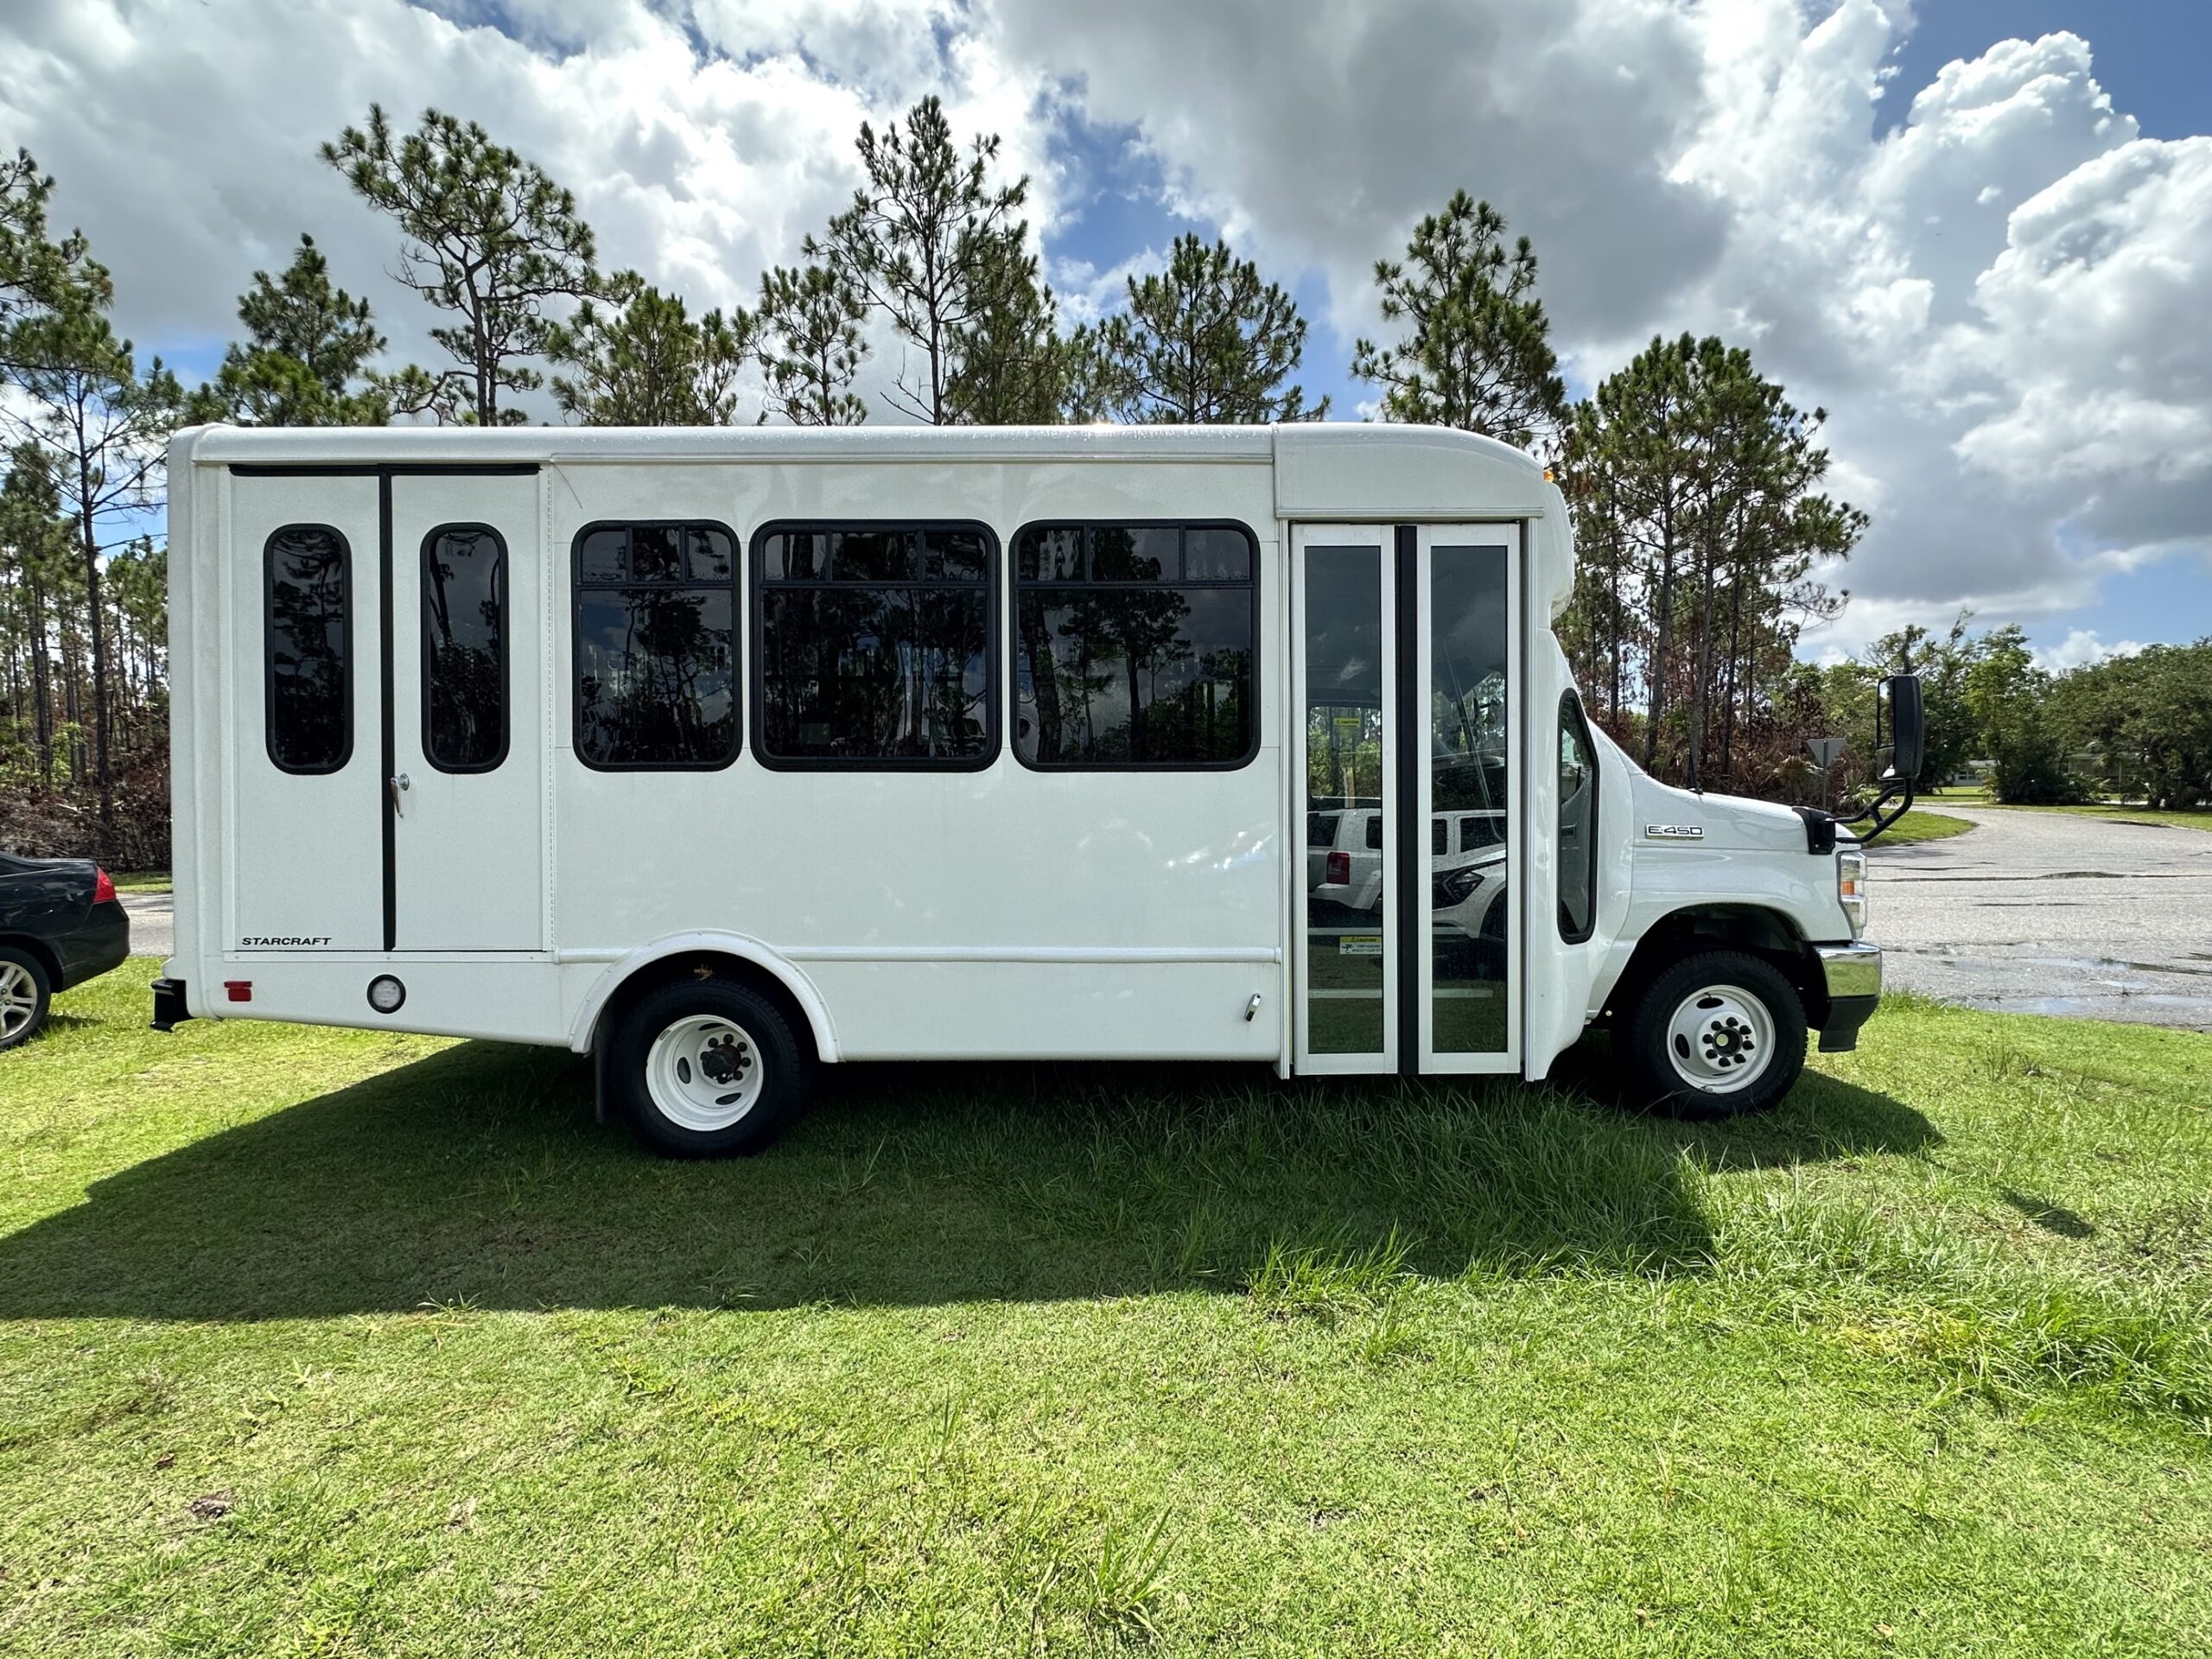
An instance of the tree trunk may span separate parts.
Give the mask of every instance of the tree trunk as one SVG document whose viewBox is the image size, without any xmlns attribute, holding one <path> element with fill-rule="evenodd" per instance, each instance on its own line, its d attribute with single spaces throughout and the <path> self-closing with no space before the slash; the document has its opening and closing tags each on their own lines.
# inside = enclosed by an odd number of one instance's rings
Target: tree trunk
<svg viewBox="0 0 2212 1659">
<path fill-rule="evenodd" d="M 31 673 L 35 737 L 42 786 L 49 790 L 53 787 L 54 764 L 51 658 L 47 639 L 46 602 L 42 585 L 32 578 L 28 583 L 31 632 Z"/>
<path fill-rule="evenodd" d="M 90 459 L 80 436 L 77 455 L 79 488 L 78 517 L 85 568 L 92 676 L 92 717 L 94 769 L 99 794 L 99 811 L 103 855 L 112 856 L 115 836 L 110 751 L 106 661 L 97 533 L 91 506 L 93 497 Z"/>
</svg>

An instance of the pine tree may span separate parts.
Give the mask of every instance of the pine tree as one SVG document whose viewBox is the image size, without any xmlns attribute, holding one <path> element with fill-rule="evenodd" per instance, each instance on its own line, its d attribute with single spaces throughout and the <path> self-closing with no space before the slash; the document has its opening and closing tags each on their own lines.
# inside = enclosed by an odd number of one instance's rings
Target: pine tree
<svg viewBox="0 0 2212 1659">
<path fill-rule="evenodd" d="M 1301 363 L 1307 327 L 1287 292 L 1262 280 L 1254 263 L 1236 258 L 1224 242 L 1208 246 L 1193 234 L 1177 238 L 1164 271 L 1127 282 L 1126 310 L 1106 320 L 1097 336 L 1104 402 L 1123 418 L 1140 422 L 1185 423 L 1258 423 L 1319 419 L 1326 415 L 1329 399 L 1308 409 L 1300 386 L 1284 384 Z"/>
<path fill-rule="evenodd" d="M 893 397 L 902 409 L 931 424 L 948 424 L 961 417 L 950 396 L 960 372 L 963 338 L 992 302 L 990 279 L 1009 242 L 1018 245 L 1027 233 L 1017 216 L 1027 195 L 1027 178 L 1000 185 L 990 181 L 1001 149 L 996 134 L 976 139 L 964 155 L 956 144 L 938 99 L 925 97 L 880 137 L 864 122 L 856 143 L 867 179 L 847 210 L 831 220 L 824 238 L 808 238 L 804 249 L 809 259 L 830 262 L 925 359 L 925 378 L 911 385 L 902 372 Z"/>
<path fill-rule="evenodd" d="M 1380 410 L 1385 420 L 1446 424 L 1528 448 L 1551 436 L 1565 417 L 1567 401 L 1541 303 L 1533 296 L 1537 260 L 1525 235 L 1507 251 L 1505 220 L 1490 204 L 1456 191 L 1441 214 L 1426 216 L 1415 229 L 1402 264 L 1379 260 L 1374 269 L 1384 319 L 1407 325 L 1403 339 L 1382 346 L 1363 338 L 1356 342 L 1352 373 L 1386 388 Z"/>
<path fill-rule="evenodd" d="M 386 340 L 372 323 L 369 302 L 334 287 L 327 259 L 304 233 L 291 264 L 279 278 L 257 270 L 237 313 L 249 332 L 246 342 L 231 345 L 216 375 L 188 399 L 188 418 L 268 426 L 382 425 L 391 418 L 390 393 L 364 379 L 368 362 L 384 348 Z"/>
<path fill-rule="evenodd" d="M 623 299 L 618 308 L 586 299 L 569 323 L 554 327 L 546 342 L 550 359 L 576 372 L 574 378 L 556 376 L 551 387 L 563 412 L 587 425 L 665 426 L 723 426 L 733 423 L 738 401 L 737 380 L 758 334 L 757 319 L 740 308 L 728 317 L 714 309 L 693 322 L 682 299 L 643 284 L 632 273 L 622 273 L 609 286 Z"/>
<path fill-rule="evenodd" d="M 459 321 L 430 332 L 456 365 L 436 372 L 410 367 L 381 384 L 401 411 L 486 425 L 522 423 L 527 417 L 501 395 L 536 389 L 544 378 L 526 361 L 546 354 L 555 324 L 548 302 L 610 298 L 609 285 L 595 269 L 595 240 L 569 192 L 514 151 L 494 143 L 483 127 L 428 109 L 418 130 L 397 140 L 383 108 L 372 105 L 365 130 L 348 127 L 320 153 L 370 205 L 394 218 L 404 235 L 397 279 Z"/>
<path fill-rule="evenodd" d="M 793 425 L 827 426 L 860 424 L 866 420 L 866 403 L 849 389 L 868 353 L 860 326 L 866 314 L 862 296 L 833 264 L 812 264 L 798 269 L 773 268 L 763 280 L 760 311 L 761 356 L 771 410 Z"/>
</svg>

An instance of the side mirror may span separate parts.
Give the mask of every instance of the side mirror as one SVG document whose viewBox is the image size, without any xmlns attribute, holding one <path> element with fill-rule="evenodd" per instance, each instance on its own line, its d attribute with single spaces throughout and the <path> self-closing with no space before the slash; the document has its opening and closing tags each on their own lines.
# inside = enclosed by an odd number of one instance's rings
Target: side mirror
<svg viewBox="0 0 2212 1659">
<path fill-rule="evenodd" d="M 1876 742 L 1878 756 L 1886 748 L 1887 760 L 1879 772 L 1884 781 L 1910 782 L 1916 780 L 1922 767 L 1924 747 L 1924 716 L 1922 684 L 1916 674 L 1897 674 L 1881 680 L 1877 713 Z"/>
</svg>

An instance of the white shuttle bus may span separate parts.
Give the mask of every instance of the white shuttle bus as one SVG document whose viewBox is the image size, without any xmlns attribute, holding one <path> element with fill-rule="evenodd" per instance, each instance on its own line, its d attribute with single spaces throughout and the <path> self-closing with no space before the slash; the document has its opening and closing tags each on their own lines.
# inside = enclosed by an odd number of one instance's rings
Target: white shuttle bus
<svg viewBox="0 0 2212 1659">
<path fill-rule="evenodd" d="M 1635 1098 L 1694 1115 L 1767 1108 L 1798 1077 L 1808 1030 L 1847 1050 L 1877 1001 L 1881 953 L 1863 941 L 1865 857 L 1827 816 L 1660 785 L 1586 721 L 1551 624 L 1570 596 L 1573 559 L 1563 497 L 1522 453 L 1452 430 L 1322 424 L 1240 429 L 190 430 L 169 451 L 176 953 L 156 988 L 156 1021 L 251 1017 L 563 1046 L 595 1058 L 601 1097 L 662 1153 L 709 1155 L 763 1147 L 801 1110 L 817 1064 L 1054 1058 L 1268 1062 L 1279 1073 L 1503 1074 L 1537 1080 L 1601 1016 Z M 1895 698 L 1897 787 L 1917 767 L 1917 684 Z"/>
</svg>

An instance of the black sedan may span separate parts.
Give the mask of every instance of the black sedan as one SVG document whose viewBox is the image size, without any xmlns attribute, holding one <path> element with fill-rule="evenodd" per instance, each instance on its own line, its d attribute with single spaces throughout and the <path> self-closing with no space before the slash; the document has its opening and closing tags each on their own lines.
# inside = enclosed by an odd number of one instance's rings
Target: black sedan
<svg viewBox="0 0 2212 1659">
<path fill-rule="evenodd" d="M 45 1023 L 51 995 L 120 965 L 130 952 L 130 922 L 107 874 L 88 860 L 29 860 L 0 854 L 0 1051 L 27 1041 Z"/>
</svg>

